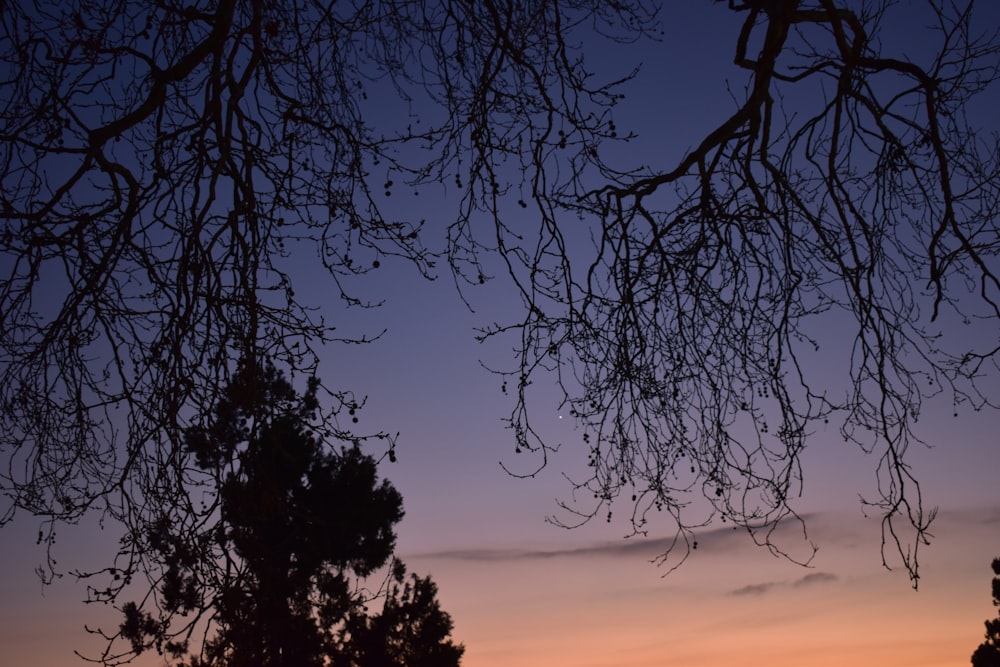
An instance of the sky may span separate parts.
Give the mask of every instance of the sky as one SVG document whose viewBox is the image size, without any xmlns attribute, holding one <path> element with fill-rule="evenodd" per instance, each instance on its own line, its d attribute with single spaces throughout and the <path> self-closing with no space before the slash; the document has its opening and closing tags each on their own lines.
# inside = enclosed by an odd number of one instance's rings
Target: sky
<svg viewBox="0 0 1000 667">
<path fill-rule="evenodd" d="M 990 560 L 1000 555 L 1000 500 L 995 479 L 1000 468 L 1000 414 L 964 411 L 953 417 L 951 405 L 931 404 L 921 422 L 922 434 L 935 447 L 914 450 L 912 462 L 929 504 L 939 509 L 931 544 L 922 551 L 920 590 L 913 591 L 904 572 L 881 566 L 879 516 L 865 516 L 857 498 L 874 490 L 874 460 L 841 441 L 835 426 L 814 436 L 805 458 L 805 490 L 797 505 L 819 550 L 807 568 L 776 557 L 725 526 L 704 531 L 691 558 L 672 574 L 653 563 L 671 527 L 654 525 L 647 539 L 625 538 L 628 526 L 600 521 L 569 531 L 547 522 L 571 491 L 561 472 L 577 470 L 586 456 L 578 432 L 553 393 L 537 414 L 551 413 L 545 431 L 564 446 L 547 468 L 530 480 L 510 477 L 502 466 L 527 470 L 501 420 L 512 407 L 497 378 L 479 364 L 506 359 L 507 349 L 476 344 L 473 332 L 509 305 L 503 294 L 479 293 L 472 313 L 458 299 L 448 278 L 426 283 L 409 267 L 388 263 L 378 278 L 390 299 L 379 310 L 359 312 L 351 326 L 388 333 L 373 345 L 327 348 L 319 373 L 326 382 L 369 396 L 358 427 L 399 433 L 398 460 L 381 471 L 402 493 L 407 515 L 399 526 L 399 553 L 412 571 L 434 577 L 442 606 L 455 621 L 454 638 L 466 646 L 465 667 L 720 667 L 734 663 L 766 666 L 944 667 L 965 664 L 982 637 L 984 620 L 997 614 L 990 601 Z M 37 528 L 28 516 L 0 533 L 0 665 L 83 665 L 73 652 L 97 649 L 83 629 L 118 622 L 103 609 L 81 605 L 85 585 L 68 576 L 44 588 L 32 572 L 44 555 L 33 539 Z M 654 149 L 673 156 L 722 116 L 716 104 L 728 94 L 718 72 L 730 62 L 735 23 L 723 5 L 704 2 L 695 10 L 670 11 L 665 17 L 666 38 L 652 56 L 686 65 L 669 73 L 673 89 L 684 89 L 688 105 L 665 104 L 665 86 L 641 84 L 629 98 L 637 127 L 654 115 L 682 132 Z M 114 546 L 114 528 L 88 525 L 62 531 L 57 547 L 71 565 L 99 562 Z M 717 30 L 724 47 L 697 59 L 684 58 L 696 39 Z M 781 539 L 793 553 L 807 553 L 808 543 L 791 531 Z M 138 665 L 161 664 L 146 657 Z"/>
<path fill-rule="evenodd" d="M 805 469 L 806 489 L 800 505 L 818 552 L 808 569 L 775 557 L 748 542 L 745 534 L 723 528 L 699 534 L 699 549 L 671 575 L 651 562 L 663 544 L 655 530 L 647 540 L 625 539 L 625 526 L 600 522 L 567 532 L 544 521 L 569 492 L 558 472 L 573 467 L 573 426 L 553 409 L 551 433 L 568 443 L 551 467 L 534 479 L 513 479 L 498 464 L 516 462 L 510 437 L 499 421 L 506 407 L 495 378 L 484 375 L 477 362 L 484 352 L 467 333 L 477 318 L 456 305 L 448 284 L 410 282 L 411 289 L 424 295 L 417 310 L 409 298 L 387 306 L 400 323 L 377 345 L 351 348 L 342 364 L 357 380 L 346 383 L 370 394 L 359 425 L 401 430 L 397 462 L 381 471 L 402 492 L 407 515 L 398 527 L 400 554 L 412 572 L 431 575 L 439 586 L 439 601 L 455 622 L 454 638 L 466 645 L 465 667 L 655 667 L 663 665 L 721 667 L 734 663 L 773 666 L 942 667 L 965 664 L 981 637 L 984 620 L 996 614 L 990 602 L 990 561 L 1000 554 L 1000 505 L 994 477 L 1000 468 L 999 415 L 984 412 L 926 419 L 935 449 L 915 452 L 914 464 L 930 502 L 940 508 L 931 545 L 921 554 L 921 589 L 913 591 L 904 573 L 881 568 L 878 518 L 865 518 L 856 498 L 873 487 L 872 461 L 831 435 L 818 441 Z M 118 621 L 99 608 L 80 605 L 83 587 L 67 577 L 44 589 L 31 572 L 42 556 L 29 521 L 5 528 L 0 568 L 0 665 L 82 665 L 71 650 L 98 647 L 82 629 Z M 95 561 L 113 545 L 112 528 L 61 532 L 58 546 L 67 562 Z M 806 545 L 792 533 L 781 544 L 800 549 Z M 142 659 L 136 665 L 159 665 L 155 659 Z"/>
</svg>

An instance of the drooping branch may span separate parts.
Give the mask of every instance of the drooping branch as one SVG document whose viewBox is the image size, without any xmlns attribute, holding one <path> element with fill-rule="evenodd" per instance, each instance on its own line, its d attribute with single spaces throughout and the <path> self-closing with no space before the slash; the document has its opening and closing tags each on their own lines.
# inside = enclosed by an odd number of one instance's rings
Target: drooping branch
<svg viewBox="0 0 1000 667">
<path fill-rule="evenodd" d="M 486 338 L 517 332 L 520 365 L 510 373 L 519 390 L 511 422 L 520 450 L 539 451 L 544 464 L 550 444 L 536 433 L 529 418 L 530 386 L 547 372 L 554 372 L 583 431 L 592 475 L 574 484 L 594 501 L 568 504 L 571 515 L 584 521 L 625 504 L 636 532 L 654 531 L 652 517 L 664 511 L 678 526 L 678 545 L 692 545 L 696 528 L 721 517 L 770 546 L 775 526 L 798 518 L 793 505 L 802 488 L 802 454 L 837 419 L 842 438 L 855 443 L 877 460 L 876 497 L 865 500 L 884 517 L 884 563 L 900 562 L 916 583 L 919 547 L 926 543 L 934 511 L 926 506 L 906 451 L 920 440 L 915 424 L 926 398 L 942 393 L 977 409 L 991 403 L 977 382 L 983 372 L 976 360 L 995 356 L 991 346 L 968 355 L 967 340 L 946 340 L 937 333 L 944 320 L 996 322 L 997 274 L 995 268 L 998 153 L 966 119 L 963 109 L 996 78 L 998 46 L 993 36 L 974 37 L 969 10 L 928 7 L 939 24 L 937 57 L 923 64 L 881 50 L 877 27 L 889 21 L 888 6 L 784 0 L 745 4 L 733 61 L 747 75 L 745 98 L 679 160 L 636 170 L 611 168 L 596 151 L 573 158 L 534 161 L 540 224 L 530 247 L 502 228 L 500 247 L 513 244 L 508 267 L 525 300 L 525 319 L 483 331 Z M 841 358 L 839 369 L 826 369 L 824 348 Z M 594 246 L 566 241 L 587 237 L 570 225 L 587 228 Z M 565 125 L 580 127 L 569 113 Z"/>
</svg>

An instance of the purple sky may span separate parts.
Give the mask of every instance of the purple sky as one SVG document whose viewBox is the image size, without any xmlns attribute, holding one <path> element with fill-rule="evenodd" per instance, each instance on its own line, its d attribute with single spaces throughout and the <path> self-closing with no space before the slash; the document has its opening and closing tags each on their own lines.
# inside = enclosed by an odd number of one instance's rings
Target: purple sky
<svg viewBox="0 0 1000 667">
<path fill-rule="evenodd" d="M 443 605 L 456 622 L 455 638 L 466 644 L 465 667 L 636 667 L 746 664 L 940 667 L 965 664 L 981 637 L 983 620 L 994 613 L 989 597 L 990 559 L 1000 555 L 1000 497 L 995 480 L 1000 469 L 1000 414 L 963 412 L 953 418 L 950 402 L 929 405 L 921 424 L 933 449 L 914 451 L 912 461 L 929 505 L 941 508 L 931 545 L 923 551 L 921 591 L 913 593 L 904 573 L 881 568 L 878 517 L 865 518 L 857 499 L 874 489 L 874 460 L 841 441 L 835 424 L 812 438 L 806 460 L 804 495 L 797 506 L 807 516 L 811 539 L 820 547 L 811 568 L 797 566 L 750 545 L 745 533 L 707 530 L 691 560 L 669 576 L 648 561 L 657 555 L 656 524 L 647 541 L 623 540 L 627 525 L 601 522 L 568 532 L 543 521 L 571 491 L 560 473 L 580 470 L 587 456 L 568 413 L 560 412 L 556 392 L 540 389 L 535 419 L 563 448 L 535 479 L 513 479 L 499 465 L 528 471 L 533 463 L 514 454 L 512 440 L 501 421 L 512 405 L 479 361 L 502 362 L 510 357 L 503 345 L 476 345 L 473 330 L 511 312 L 510 294 L 495 286 L 473 294 L 474 314 L 464 308 L 447 276 L 428 284 L 409 267 L 387 262 L 380 273 L 363 278 L 389 300 L 380 310 L 348 312 L 350 331 L 390 331 L 374 345 L 328 348 L 319 373 L 327 384 L 369 395 L 358 429 L 401 431 L 397 461 L 382 470 L 403 494 L 407 515 L 399 528 L 401 554 L 414 571 L 434 575 Z M 665 12 L 665 42 L 642 53 L 648 72 L 629 93 L 619 124 L 665 135 L 634 149 L 648 159 L 675 159 L 728 112 L 725 77 L 743 81 L 730 63 L 740 17 L 706 1 L 677 3 Z M 77 665 L 71 650 L 90 646 L 82 625 L 100 625 L 102 610 L 81 605 L 83 586 L 67 578 L 43 590 L 31 571 L 44 555 L 34 543 L 35 525 L 28 516 L 4 531 L 0 563 L 0 665 Z M 69 529 L 57 546 L 69 565 L 109 552 L 114 545 L 113 530 Z M 428 206 L 427 220 L 448 220 L 447 203 L 426 195 L 411 199 L 399 191 L 397 206 Z M 793 534 L 784 543 L 796 553 L 807 546 Z M 607 55 L 608 68 L 629 56 L 624 50 Z M 989 4 L 991 26 L 1000 26 L 996 5 Z"/>
</svg>

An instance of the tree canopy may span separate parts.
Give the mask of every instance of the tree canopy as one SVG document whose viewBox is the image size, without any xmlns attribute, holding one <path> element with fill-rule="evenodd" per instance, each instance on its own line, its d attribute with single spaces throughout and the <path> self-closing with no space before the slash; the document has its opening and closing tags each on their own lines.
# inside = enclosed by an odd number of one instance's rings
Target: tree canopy
<svg viewBox="0 0 1000 667">
<path fill-rule="evenodd" d="M 141 567 L 132 561 L 120 570 L 145 573 L 149 590 L 139 601 L 123 604 L 124 619 L 116 634 L 103 633 L 110 642 L 101 662 L 116 665 L 152 648 L 177 659 L 192 651 L 189 667 L 261 667 L 341 665 L 345 667 L 427 666 L 457 667 L 464 648 L 451 642 L 452 619 L 439 606 L 433 581 L 415 576 L 404 585 L 405 567 L 394 555 L 396 525 L 403 517 L 402 498 L 389 482 L 378 480 L 376 462 L 355 444 L 335 451 L 311 430 L 317 408 L 316 383 L 301 397 L 275 368 L 246 366 L 235 376 L 213 414 L 188 429 L 179 452 L 184 473 L 162 487 L 175 489 L 174 496 L 162 498 L 160 514 L 148 521 L 150 528 L 138 549 L 122 548 L 120 558 L 142 558 Z M 130 594 L 138 582 L 123 582 L 94 596 L 111 601 Z M 384 584 L 371 590 L 366 584 L 381 569 L 387 570 Z M 369 605 L 383 603 L 380 613 L 369 613 Z"/>
<path fill-rule="evenodd" d="M 521 299 L 523 317 L 484 327 L 482 338 L 513 341 L 518 362 L 500 372 L 514 397 L 509 421 L 517 448 L 544 466 L 551 448 L 531 419 L 531 386 L 555 381 L 579 424 L 591 474 L 573 483 L 594 502 L 567 507 L 584 521 L 625 500 L 634 530 L 674 531 L 676 547 L 690 546 L 695 529 L 722 518 L 766 545 L 778 524 L 799 518 L 793 505 L 802 488 L 801 458 L 817 425 L 832 421 L 875 461 L 879 496 L 865 500 L 883 516 L 883 559 L 899 559 L 916 582 L 918 554 L 932 519 L 906 457 L 924 401 L 933 394 L 976 409 L 992 405 L 978 382 L 996 373 L 996 336 L 941 336 L 945 323 L 995 331 L 1000 311 L 995 213 L 1000 205 L 997 143 L 968 109 L 998 76 L 996 26 L 980 27 L 974 2 L 923 4 L 923 50 L 912 58 L 887 37 L 912 9 L 874 0 L 778 0 L 717 5 L 721 17 L 740 17 L 733 35 L 732 107 L 683 154 L 637 164 L 628 157 L 637 136 L 615 123 L 638 68 L 610 74 L 587 57 L 596 44 L 672 39 L 655 2 L 270 1 L 56 2 L 36 0 L 9 6 L 0 19 L 0 268 L 0 441 L 5 522 L 21 509 L 56 524 L 95 511 L 122 523 L 138 546 L 154 527 L 164 479 L 176 478 L 181 437 L 202 409 L 223 398 L 237 359 L 264 360 L 309 375 L 323 342 L 356 338 L 341 333 L 350 311 L 304 300 L 294 286 L 304 250 L 324 269 L 342 304 L 359 308 L 378 301 L 352 291 L 354 277 L 377 271 L 385 259 L 400 256 L 428 275 L 444 262 L 469 300 L 478 284 L 504 278 Z M 453 215 L 443 222 L 385 216 L 381 196 L 430 185 L 446 187 Z M 834 389 L 812 364 L 833 318 L 850 339 L 840 348 L 845 387 Z M 330 416 L 355 410 L 361 401 L 340 389 L 328 391 Z"/>
<path fill-rule="evenodd" d="M 973 667 L 995 667 L 1000 666 L 1000 615 L 995 619 L 985 620 L 985 640 L 977 648 L 972 655 L 971 660 Z M 993 604 L 1000 610 L 1000 558 L 995 558 L 991 565 L 994 576 L 991 587 Z"/>
</svg>

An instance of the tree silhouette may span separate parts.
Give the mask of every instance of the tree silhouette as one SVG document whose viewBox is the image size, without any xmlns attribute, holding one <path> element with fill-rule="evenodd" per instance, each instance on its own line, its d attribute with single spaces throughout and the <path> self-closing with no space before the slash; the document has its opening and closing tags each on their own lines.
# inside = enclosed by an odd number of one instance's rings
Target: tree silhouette
<svg viewBox="0 0 1000 667">
<path fill-rule="evenodd" d="M 429 579 L 411 575 L 411 580 L 404 584 L 397 581 L 390 589 L 381 612 L 377 615 L 353 614 L 341 631 L 341 638 L 347 649 L 334 656 L 331 667 L 407 667 L 413 665 L 424 667 L 446 667 L 457 664 L 464 648 L 447 641 L 453 626 L 448 615 L 442 612 L 436 599 L 436 585 Z"/>
<path fill-rule="evenodd" d="M 985 621 L 985 641 L 977 647 L 971 657 L 972 667 L 1000 667 L 1000 615 L 998 618 Z M 1000 557 L 992 560 L 992 569 L 995 576 L 992 580 L 992 593 L 993 603 L 1000 611 Z"/>
<path fill-rule="evenodd" d="M 993 334 L 1000 314 L 1000 283 L 996 263 L 1000 153 L 977 117 L 976 97 L 997 81 L 998 51 L 995 28 L 980 28 L 971 3 L 935 3 L 891 9 L 889 3 L 778 0 L 766 3 L 731 3 L 743 18 L 733 49 L 744 86 L 733 85 L 736 107 L 680 157 L 647 165 L 603 158 L 596 138 L 632 138 L 608 114 L 594 131 L 559 92 L 566 83 L 542 65 L 524 67 L 535 74 L 527 99 L 542 100 L 530 174 L 531 211 L 539 222 L 526 241 L 513 213 L 503 218 L 499 244 L 525 302 L 523 319 L 486 329 L 484 337 L 511 336 L 522 355 L 509 376 L 517 398 L 510 420 L 520 451 L 534 451 L 544 466 L 552 446 L 532 427 L 531 388 L 549 374 L 562 386 L 568 410 L 582 424 L 590 471 L 576 480 L 567 526 L 622 509 L 636 532 L 659 531 L 667 516 L 676 526 L 672 548 L 689 555 L 697 528 L 722 519 L 746 530 L 757 543 L 782 551 L 772 538 L 779 524 L 801 522 L 793 503 L 803 489 L 802 454 L 829 422 L 839 423 L 839 434 L 876 460 L 877 490 L 863 502 L 881 515 L 885 566 L 901 563 L 917 586 L 919 553 L 936 510 L 926 506 L 906 454 L 921 439 L 915 427 L 928 396 L 975 409 L 997 406 L 978 382 L 995 373 L 999 351 Z M 910 58 L 887 37 L 896 24 L 933 27 L 921 34 L 927 57 Z M 504 211 L 484 186 L 479 202 L 485 211 Z"/>
<path fill-rule="evenodd" d="M 710 3 L 722 17 L 734 17 L 734 106 L 682 156 L 638 165 L 622 147 L 637 136 L 615 120 L 636 71 L 598 72 L 587 53 L 661 34 L 653 2 L 463 2 L 456 0 L 350 3 L 254 0 L 34 2 L 6 6 L 0 21 L 0 236 L 0 445 L 5 461 L 3 522 L 20 509 L 46 519 L 50 544 L 56 525 L 94 511 L 125 526 L 134 563 L 159 524 L 165 482 L 183 475 L 174 445 L 192 418 L 226 393 L 234 356 L 311 374 L 323 342 L 369 338 L 342 334 L 349 312 L 306 300 L 294 289 L 310 256 L 327 274 L 342 305 L 372 306 L 353 278 L 379 270 L 386 257 L 403 257 L 427 275 L 445 260 L 467 300 L 473 287 L 504 273 L 521 299 L 524 317 L 487 326 L 483 339 L 511 337 L 520 356 L 512 368 L 497 369 L 514 395 L 510 423 L 518 451 L 536 453 L 527 470 L 546 464 L 551 447 L 531 420 L 531 388 L 552 375 L 580 427 L 591 473 L 573 483 L 592 504 L 566 504 L 575 519 L 603 516 L 622 498 L 635 532 L 660 514 L 684 551 L 698 527 L 723 518 L 777 551 L 771 533 L 782 522 L 799 519 L 792 504 L 802 489 L 801 457 L 813 433 L 831 421 L 875 461 L 878 496 L 865 500 L 883 516 L 883 560 L 893 548 L 916 583 L 919 550 L 932 519 L 906 457 L 925 398 L 936 394 L 976 409 L 992 404 L 977 382 L 994 373 L 1000 349 L 991 337 L 1000 314 L 995 214 L 1000 204 L 997 150 L 968 109 L 997 77 L 997 39 L 978 30 L 972 3 L 926 3 L 922 57 L 910 58 L 883 35 L 917 9 L 833 0 Z M 399 218 L 383 214 L 386 199 L 403 188 L 446 190 L 455 215 L 432 230 L 421 213 Z M 831 321 L 850 339 L 831 346 L 845 369 L 842 388 L 816 367 Z M 361 402 L 346 391 L 330 391 L 331 415 L 357 409 Z"/>
<path fill-rule="evenodd" d="M 143 548 L 151 592 L 140 602 L 123 605 L 124 619 L 117 634 L 111 634 L 103 662 L 118 662 L 152 647 L 178 658 L 189 650 L 192 633 L 199 630 L 206 639 L 187 665 L 205 667 L 271 667 L 340 664 L 358 667 L 395 664 L 457 665 L 464 649 L 450 640 L 451 620 L 439 607 L 433 581 L 416 577 L 401 590 L 406 568 L 392 556 L 395 543 L 394 525 L 403 518 L 402 497 L 387 481 L 378 481 L 376 462 L 355 444 L 332 451 L 311 428 L 317 406 L 315 381 L 301 398 L 273 367 L 243 366 L 210 420 L 187 430 L 184 447 L 188 477 L 177 480 L 179 496 L 170 501 Z M 389 590 L 371 593 L 358 584 L 388 566 Z M 394 662 L 375 662 L 369 655 L 377 644 Z M 372 617 L 366 610 L 381 598 L 384 610 Z M 117 639 L 129 642 L 126 651 L 117 650 Z M 178 501 L 182 494 L 191 500 L 183 506 Z"/>
</svg>

